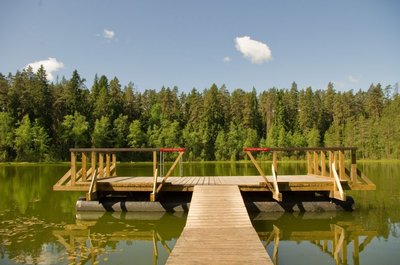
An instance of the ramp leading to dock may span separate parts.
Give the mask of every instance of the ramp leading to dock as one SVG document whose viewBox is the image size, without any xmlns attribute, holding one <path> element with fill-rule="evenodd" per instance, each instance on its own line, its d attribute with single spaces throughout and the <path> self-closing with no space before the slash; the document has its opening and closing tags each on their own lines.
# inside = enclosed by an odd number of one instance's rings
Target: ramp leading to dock
<svg viewBox="0 0 400 265">
<path fill-rule="evenodd" d="M 186 225 L 174 248 L 167 261 L 167 264 L 273 264 L 252 225 L 246 209 L 238 186 L 195 186 L 189 211 Z"/>
</svg>

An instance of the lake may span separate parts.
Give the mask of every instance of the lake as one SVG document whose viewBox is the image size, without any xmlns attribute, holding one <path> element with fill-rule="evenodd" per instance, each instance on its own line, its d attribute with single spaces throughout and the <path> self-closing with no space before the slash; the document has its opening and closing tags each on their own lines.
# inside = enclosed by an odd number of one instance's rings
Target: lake
<svg viewBox="0 0 400 265">
<path fill-rule="evenodd" d="M 52 192 L 52 186 L 69 168 L 69 164 L 0 164 L 0 264 L 164 264 L 168 256 L 185 225 L 186 213 L 75 213 L 75 201 L 84 194 L 73 192 Z M 352 212 L 299 213 L 250 213 L 252 221 L 268 253 L 276 264 L 398 264 L 400 259 L 400 162 L 359 162 L 358 166 L 377 186 L 377 191 L 361 191 L 348 193 L 356 200 L 356 210 Z M 184 163 L 184 175 L 247 175 L 256 174 L 254 167 L 249 163 Z M 119 173 L 134 175 L 151 175 L 152 164 L 125 164 L 118 165 Z M 280 168 L 288 174 L 306 172 L 306 163 L 280 163 Z"/>
</svg>

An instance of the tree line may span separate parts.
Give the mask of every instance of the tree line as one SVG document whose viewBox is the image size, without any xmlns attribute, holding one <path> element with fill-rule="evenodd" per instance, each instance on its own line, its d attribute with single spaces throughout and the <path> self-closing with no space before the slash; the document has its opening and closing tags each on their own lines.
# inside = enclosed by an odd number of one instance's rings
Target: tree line
<svg viewBox="0 0 400 265">
<path fill-rule="evenodd" d="M 95 77 L 91 87 L 87 87 L 85 79 L 75 69 L 70 79 L 63 78 L 50 84 L 46 77 L 46 72 L 42 66 L 36 73 L 31 67 L 7 76 L 0 73 L 0 161 L 57 161 L 69 159 L 69 147 L 186 147 L 186 160 L 235 160 L 243 158 L 243 147 L 274 147 L 357 146 L 359 157 L 373 159 L 400 159 L 400 99 L 398 93 L 398 85 L 382 87 L 378 82 L 364 90 L 343 92 L 335 90 L 331 82 L 322 90 L 314 90 L 310 87 L 299 89 L 294 81 L 289 88 L 271 88 L 258 93 L 254 88 L 250 93 L 238 88 L 231 92 L 223 85 L 219 87 L 214 84 L 200 92 L 194 88 L 189 92 L 180 92 L 178 88 L 163 87 L 157 91 L 149 89 L 139 93 L 132 82 L 123 87 L 116 76 L 110 80 L 104 75 Z"/>
</svg>

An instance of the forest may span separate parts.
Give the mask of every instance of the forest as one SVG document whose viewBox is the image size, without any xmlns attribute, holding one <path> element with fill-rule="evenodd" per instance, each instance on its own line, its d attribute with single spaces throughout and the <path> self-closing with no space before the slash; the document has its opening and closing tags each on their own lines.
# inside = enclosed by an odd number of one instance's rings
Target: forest
<svg viewBox="0 0 400 265">
<path fill-rule="evenodd" d="M 398 94 L 398 84 L 383 87 L 380 83 L 355 91 L 336 91 L 332 82 L 324 90 L 317 90 L 310 87 L 298 88 L 294 81 L 290 88 L 270 88 L 259 92 L 254 88 L 248 92 L 240 88 L 230 91 L 223 85 L 219 88 L 215 83 L 202 91 L 193 89 L 185 93 L 176 88 L 163 87 L 157 90 L 149 89 L 139 92 L 132 83 L 122 86 L 117 77 L 109 80 L 105 75 L 95 76 L 91 87 L 76 69 L 69 79 L 65 78 L 49 83 L 43 66 L 35 73 L 31 67 L 7 76 L 0 73 L 0 161 L 60 161 L 69 160 L 69 147 L 186 147 L 185 159 L 202 161 L 223 160 L 239 160 L 244 158 L 243 147 L 281 147 L 358 146 L 358 157 L 365 159 L 400 159 L 400 98 Z"/>
</svg>

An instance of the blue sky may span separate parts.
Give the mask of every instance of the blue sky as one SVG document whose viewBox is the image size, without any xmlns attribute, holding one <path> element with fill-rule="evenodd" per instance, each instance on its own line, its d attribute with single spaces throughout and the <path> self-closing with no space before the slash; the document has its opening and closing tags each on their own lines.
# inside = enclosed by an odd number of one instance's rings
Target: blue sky
<svg viewBox="0 0 400 265">
<path fill-rule="evenodd" d="M 105 75 L 110 79 L 117 76 L 123 86 L 132 81 L 140 92 L 146 89 L 159 89 L 163 86 L 177 86 L 182 91 L 189 91 L 194 87 L 201 90 L 215 83 L 219 86 L 225 84 L 230 91 L 236 88 L 251 90 L 253 86 L 260 92 L 271 87 L 288 88 L 294 80 L 300 88 L 311 86 L 315 89 L 325 89 L 328 82 L 333 81 L 337 90 L 367 89 L 371 83 L 394 84 L 400 81 L 400 1 L 235 1 L 71 1 L 44 0 L 38 1 L 2 0 L 0 4 L 0 72 L 4 74 L 14 73 L 30 64 L 40 62 L 45 64 L 53 79 L 64 76 L 69 78 L 74 68 L 87 80 L 86 85 L 91 87 L 95 74 Z"/>
</svg>

